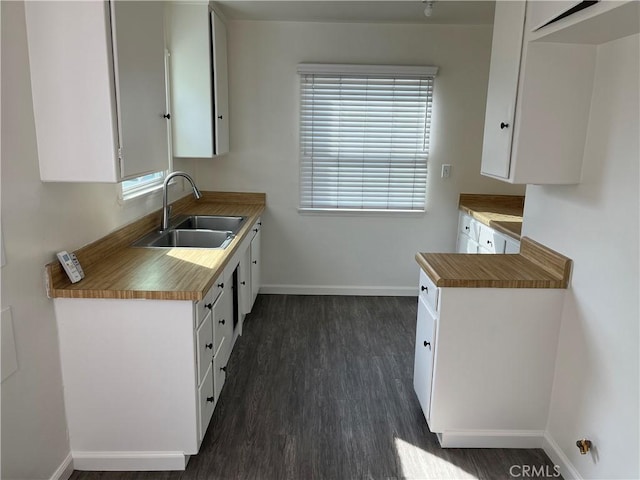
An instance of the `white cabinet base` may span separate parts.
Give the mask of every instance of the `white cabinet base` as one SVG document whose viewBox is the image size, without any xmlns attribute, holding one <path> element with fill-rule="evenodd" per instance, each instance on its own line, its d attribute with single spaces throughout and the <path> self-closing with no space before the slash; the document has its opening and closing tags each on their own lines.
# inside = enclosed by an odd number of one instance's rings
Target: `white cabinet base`
<svg viewBox="0 0 640 480">
<path fill-rule="evenodd" d="M 521 448 L 525 449 L 534 448 L 542 448 L 544 437 L 544 431 L 540 430 L 456 430 L 436 434 L 441 447 L 446 448 Z"/>
<path fill-rule="evenodd" d="M 158 471 L 185 470 L 187 464 L 190 456 L 180 452 L 102 452 L 72 451 L 73 465 L 75 470 L 84 471 Z"/>
<path fill-rule="evenodd" d="M 67 421 L 75 469 L 112 470 L 184 469 L 188 455 L 197 453 L 200 445 L 198 428 L 197 379 L 194 303 L 187 301 L 135 300 L 56 298 L 54 302 L 58 327 Z"/>
</svg>

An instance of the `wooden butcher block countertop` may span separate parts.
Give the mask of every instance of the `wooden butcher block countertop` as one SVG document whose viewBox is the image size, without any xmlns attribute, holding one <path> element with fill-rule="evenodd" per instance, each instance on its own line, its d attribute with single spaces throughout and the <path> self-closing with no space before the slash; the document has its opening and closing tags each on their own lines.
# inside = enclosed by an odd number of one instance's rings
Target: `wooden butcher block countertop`
<svg viewBox="0 0 640 480">
<path fill-rule="evenodd" d="M 525 196 L 501 195 L 461 194 L 459 198 L 459 209 L 463 211 L 482 223 L 500 232 L 519 240 L 521 235 L 524 203 Z"/>
<path fill-rule="evenodd" d="M 80 298 L 186 300 L 202 300 L 242 242 L 250 233 L 251 227 L 264 211 L 266 195 L 261 193 L 229 193 L 203 192 L 203 197 L 197 201 L 190 195 L 174 202 L 172 215 L 187 214 L 249 216 L 227 249 L 163 248 L 143 248 L 129 246 L 136 240 L 160 226 L 161 212 L 157 211 L 138 220 L 75 252 L 87 276 L 75 285 L 70 282 L 58 261 L 46 265 L 47 289 L 49 297 Z"/>
<path fill-rule="evenodd" d="M 521 240 L 521 254 L 460 254 L 418 253 L 415 260 L 438 287 L 493 288 L 568 288 L 571 260 L 564 256 L 524 236 Z"/>
</svg>

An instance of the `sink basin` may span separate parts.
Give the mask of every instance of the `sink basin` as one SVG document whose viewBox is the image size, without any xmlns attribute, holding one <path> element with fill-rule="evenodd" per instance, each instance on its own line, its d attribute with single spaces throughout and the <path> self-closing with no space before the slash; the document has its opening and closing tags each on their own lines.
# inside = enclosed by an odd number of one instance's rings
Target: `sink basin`
<svg viewBox="0 0 640 480">
<path fill-rule="evenodd" d="M 225 249 L 234 238 L 233 232 L 229 231 L 200 230 L 196 229 L 181 229 L 177 228 L 161 232 L 152 232 L 134 243 L 133 246 L 146 247 L 170 248 L 172 247 L 191 248 Z"/>
<path fill-rule="evenodd" d="M 247 217 L 241 216 L 216 216 L 192 215 L 178 221 L 175 225 L 175 229 L 185 230 L 202 229 L 208 230 L 229 231 L 233 233 L 237 233 L 245 222 Z"/>
</svg>

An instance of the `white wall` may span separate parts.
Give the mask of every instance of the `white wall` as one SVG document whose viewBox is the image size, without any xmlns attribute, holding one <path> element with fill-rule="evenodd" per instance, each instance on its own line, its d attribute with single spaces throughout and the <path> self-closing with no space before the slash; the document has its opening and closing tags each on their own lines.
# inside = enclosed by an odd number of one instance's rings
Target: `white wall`
<svg viewBox="0 0 640 480">
<path fill-rule="evenodd" d="M 306 287 L 322 286 L 379 287 L 390 293 L 414 293 L 418 268 L 414 260 L 416 251 L 454 251 L 459 192 L 523 194 L 523 189 L 480 176 L 480 160 L 492 31 L 490 26 L 413 25 L 233 21 L 228 24 L 231 153 L 220 159 L 197 161 L 197 178 L 204 188 L 219 190 L 267 192 L 267 210 L 263 235 L 263 280 L 266 286 L 296 285 Z M 441 68 L 435 83 L 431 152 L 429 167 L 427 213 L 423 215 L 299 215 L 298 210 L 298 102 L 299 80 L 295 69 L 299 62 L 435 65 Z M 439 178 L 440 166 L 444 163 L 453 164 L 452 177 L 446 181 Z M 365 287 L 362 292 L 377 292 Z"/>
<path fill-rule="evenodd" d="M 56 327 L 52 301 L 46 298 L 43 279 L 44 265 L 54 260 L 56 251 L 76 249 L 135 219 L 160 207 L 160 198 L 156 197 L 124 207 L 117 203 L 116 186 L 92 184 L 60 184 L 42 183 L 39 179 L 24 16 L 24 4 L 20 2 L 1 2 L 2 112 L 1 215 L 7 263 L 2 269 L 2 307 L 11 306 L 19 370 L 1 384 L 2 479 L 48 479 L 69 453 Z M 178 168 L 188 168 L 189 164 L 179 164 Z"/>
<path fill-rule="evenodd" d="M 639 162 L 639 81 L 638 65 L 640 36 L 636 35 L 599 46 L 588 137 L 581 184 L 573 186 L 528 186 L 524 219 L 524 234 L 572 258 L 574 263 L 571 285 L 564 308 L 548 428 L 548 432 L 582 477 L 595 479 L 640 478 L 639 459 L 640 446 L 639 349 Z M 574 442 L 583 437 L 589 438 L 594 444 L 594 454 L 580 456 Z"/>
</svg>

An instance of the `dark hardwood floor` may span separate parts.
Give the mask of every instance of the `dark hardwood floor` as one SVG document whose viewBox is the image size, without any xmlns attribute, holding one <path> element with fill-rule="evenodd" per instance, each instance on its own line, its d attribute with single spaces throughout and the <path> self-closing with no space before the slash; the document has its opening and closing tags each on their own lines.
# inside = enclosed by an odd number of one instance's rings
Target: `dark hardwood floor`
<svg viewBox="0 0 640 480">
<path fill-rule="evenodd" d="M 227 380 L 199 454 L 191 458 L 185 472 L 74 472 L 72 480 L 301 479 L 511 479 L 511 465 L 546 466 L 549 476 L 532 478 L 555 478 L 552 464 L 541 449 L 441 449 L 434 434 L 430 433 L 413 391 L 413 356 L 417 300 L 409 297 L 357 297 L 261 295 L 245 322 L 244 335 L 238 340 L 229 364 Z M 516 467 L 515 475 L 523 471 Z"/>
</svg>

